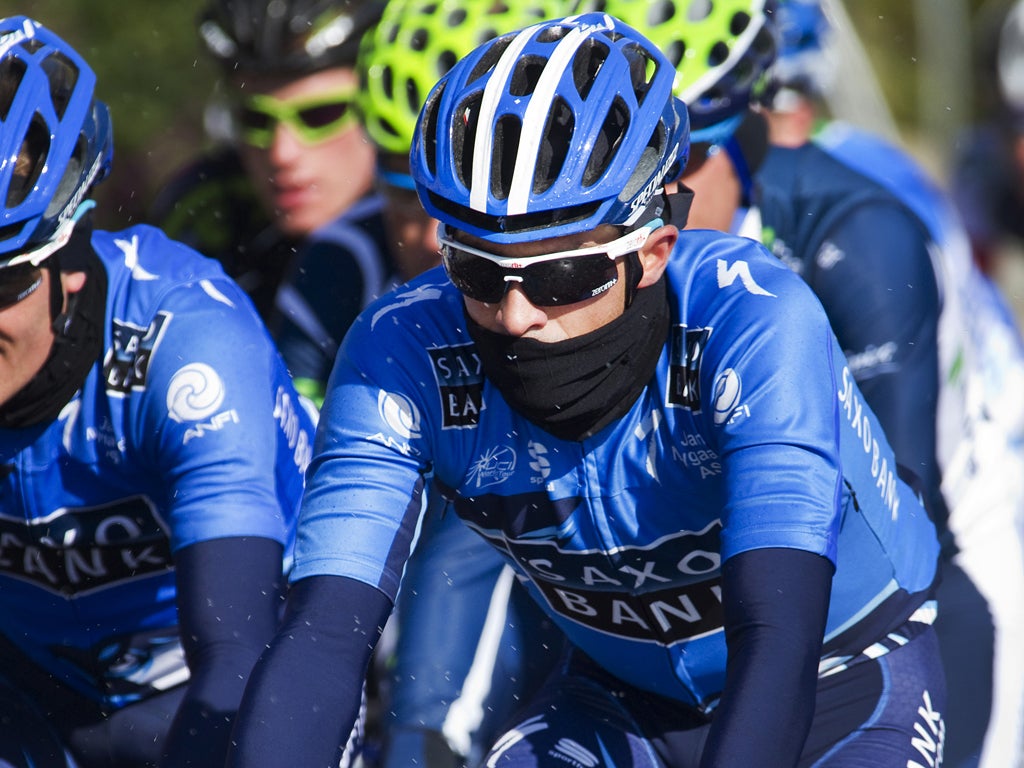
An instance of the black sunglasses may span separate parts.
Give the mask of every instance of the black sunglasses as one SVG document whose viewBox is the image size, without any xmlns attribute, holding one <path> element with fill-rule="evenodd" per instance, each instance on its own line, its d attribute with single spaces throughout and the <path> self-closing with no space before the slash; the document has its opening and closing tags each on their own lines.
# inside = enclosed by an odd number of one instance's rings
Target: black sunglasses
<svg viewBox="0 0 1024 768">
<path fill-rule="evenodd" d="M 453 284 L 468 298 L 487 303 L 499 303 L 509 286 L 515 282 L 533 305 L 540 307 L 569 305 L 592 298 L 610 289 L 618 280 L 615 259 L 639 251 L 652 231 L 662 224 L 656 220 L 609 243 L 578 249 L 518 258 L 505 257 L 474 248 L 452 239 L 443 225 L 439 226 L 438 237 L 443 264 Z"/>
<path fill-rule="evenodd" d="M 0 268 L 0 310 L 5 309 L 18 303 L 26 298 L 41 286 L 43 278 L 41 269 L 30 263 L 24 263 L 9 267 Z"/>
</svg>

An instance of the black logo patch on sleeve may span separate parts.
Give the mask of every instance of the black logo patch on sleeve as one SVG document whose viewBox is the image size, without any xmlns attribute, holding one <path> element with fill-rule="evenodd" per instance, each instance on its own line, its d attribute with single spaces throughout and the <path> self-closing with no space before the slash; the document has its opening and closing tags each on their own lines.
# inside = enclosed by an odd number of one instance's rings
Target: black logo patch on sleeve
<svg viewBox="0 0 1024 768">
<path fill-rule="evenodd" d="M 484 380 L 481 363 L 473 344 L 455 346 L 439 347 L 427 350 L 431 358 L 433 370 L 438 386 L 442 409 L 442 425 L 444 429 L 472 427 L 478 425 L 480 413 L 485 407 L 482 394 Z"/>
<path fill-rule="evenodd" d="M 705 345 L 711 334 L 712 328 L 700 328 L 690 329 L 680 325 L 674 325 L 671 332 L 669 387 L 668 395 L 669 405 L 686 408 L 696 412 L 701 411 L 700 388 L 700 366 Z"/>
<path fill-rule="evenodd" d="M 117 320 L 113 322 L 113 344 L 104 363 L 104 377 L 108 391 L 127 393 L 134 389 L 141 389 L 145 387 L 149 364 L 172 316 L 170 313 L 159 312 L 147 328 Z"/>
</svg>

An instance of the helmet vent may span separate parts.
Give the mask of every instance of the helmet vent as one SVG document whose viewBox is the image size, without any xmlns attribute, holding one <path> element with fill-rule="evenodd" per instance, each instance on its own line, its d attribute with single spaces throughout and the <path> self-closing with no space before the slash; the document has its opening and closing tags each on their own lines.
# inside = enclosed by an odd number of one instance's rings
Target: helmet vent
<svg viewBox="0 0 1024 768">
<path fill-rule="evenodd" d="M 562 97 L 557 97 L 552 104 L 539 149 L 536 171 L 534 175 L 533 190 L 537 195 L 548 190 L 560 175 L 568 154 L 575 127 L 575 119 L 572 109 Z"/>
<path fill-rule="evenodd" d="M 675 16 L 676 6 L 674 0 L 659 0 L 656 2 L 652 2 L 648 10 L 647 18 L 649 26 L 653 28 L 669 21 Z"/>
<path fill-rule="evenodd" d="M 596 76 L 607 59 L 610 52 L 608 47 L 602 43 L 589 38 L 577 52 L 573 62 L 573 81 L 577 91 L 582 99 L 586 100 L 591 88 L 596 80 Z"/>
<path fill-rule="evenodd" d="M 463 102 L 458 109 L 453 112 L 453 118 L 454 124 L 450 126 L 451 132 L 452 151 L 455 157 L 462 158 L 455 169 L 461 182 L 467 189 L 471 186 L 470 182 L 472 178 L 473 168 L 474 147 L 478 125 L 476 117 L 479 113 L 482 97 L 482 92 L 476 92 Z"/>
<path fill-rule="evenodd" d="M 713 45 L 708 54 L 708 64 L 713 67 L 718 66 L 727 60 L 729 53 L 729 46 L 725 42 L 719 41 Z"/>
<path fill-rule="evenodd" d="M 60 52 L 55 52 L 46 58 L 42 63 L 42 67 L 48 77 L 50 89 L 50 96 L 55 110 L 59 119 L 63 119 L 65 111 L 70 101 L 79 77 L 78 67 Z"/>
<path fill-rule="evenodd" d="M 657 64 L 638 45 L 632 44 L 623 48 L 623 53 L 629 64 L 631 83 L 637 103 L 642 104 L 657 70 Z"/>
<path fill-rule="evenodd" d="M 4 120 L 8 118 L 11 106 L 27 70 L 25 63 L 19 59 L 9 57 L 0 61 L 0 119 Z"/>
<path fill-rule="evenodd" d="M 69 159 L 64 173 L 52 199 L 46 209 L 44 216 L 50 218 L 55 216 L 62 212 L 64 208 L 72 198 L 82 182 L 84 166 L 83 160 L 87 151 L 84 139 L 80 135 L 72 155 Z"/>
<path fill-rule="evenodd" d="M 698 22 L 703 20 L 711 14 L 712 10 L 712 0 L 692 0 L 688 7 L 686 17 L 689 22 Z"/>
<path fill-rule="evenodd" d="M 497 121 L 494 133 L 494 149 L 491 155 L 491 193 L 498 199 L 503 200 L 507 198 L 512 184 L 512 180 L 521 137 L 521 123 L 517 116 L 505 115 Z"/>
<path fill-rule="evenodd" d="M 542 29 L 536 37 L 537 42 L 545 44 L 557 43 L 567 35 L 570 29 L 563 24 L 555 24 Z"/>
<path fill-rule="evenodd" d="M 8 188 L 5 207 L 9 209 L 20 205 L 26 198 L 37 182 L 45 165 L 50 146 L 49 132 L 42 117 L 36 112 L 31 121 L 18 153 L 13 174 Z"/>
<path fill-rule="evenodd" d="M 490 71 L 496 64 L 509 45 L 515 40 L 515 34 L 510 34 L 496 40 L 479 59 L 468 77 L 467 82 L 472 83 Z"/>
<path fill-rule="evenodd" d="M 630 112 L 625 103 L 620 96 L 616 96 L 606 115 L 599 133 L 595 139 L 594 147 L 583 175 L 582 182 L 584 186 L 590 186 L 600 179 L 611 163 L 628 129 Z"/>
<path fill-rule="evenodd" d="M 33 38 L 22 42 L 21 47 L 30 54 L 34 54 L 39 50 L 44 47 L 45 43 L 35 38 Z"/>
<path fill-rule="evenodd" d="M 428 100 L 423 109 L 423 123 L 421 133 L 421 140 L 423 145 L 424 157 L 429 171 L 432 175 L 437 172 L 436 159 L 436 140 L 438 124 L 438 117 L 439 103 L 446 87 L 446 82 L 442 83 Z"/>
<path fill-rule="evenodd" d="M 730 33 L 734 36 L 739 36 L 749 25 L 751 21 L 751 18 L 749 14 L 743 11 L 739 11 L 732 15 L 730 23 Z"/>
<path fill-rule="evenodd" d="M 509 83 L 508 90 L 512 96 L 523 97 L 533 93 L 548 60 L 538 56 L 523 56 L 517 61 Z"/>
</svg>

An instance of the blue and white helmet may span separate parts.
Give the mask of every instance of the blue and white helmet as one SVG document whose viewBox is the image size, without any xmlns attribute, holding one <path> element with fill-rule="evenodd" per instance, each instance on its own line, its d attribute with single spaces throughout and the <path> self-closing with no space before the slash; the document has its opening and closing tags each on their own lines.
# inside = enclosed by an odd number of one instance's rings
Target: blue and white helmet
<svg viewBox="0 0 1024 768">
<path fill-rule="evenodd" d="M 779 86 L 817 97 L 823 96 L 831 89 L 838 74 L 838 56 L 835 47 L 835 26 L 821 0 L 779 0 L 776 12 L 776 23 L 780 40 L 779 56 L 774 68 L 774 77 Z"/>
<path fill-rule="evenodd" d="M 685 103 L 673 96 L 674 67 L 658 48 L 632 28 L 605 13 L 588 13 L 540 23 L 486 42 L 458 62 L 429 94 L 417 123 L 410 160 L 420 199 L 428 213 L 452 227 L 496 243 L 522 242 L 588 231 L 602 224 L 632 226 L 645 223 L 642 219 L 666 178 L 672 179 L 686 163 L 689 147 L 689 125 Z"/>
<path fill-rule="evenodd" d="M 84 60 L 62 39 L 32 19 L 22 16 L 0 19 L 0 196 L 4 201 L 0 213 L 0 268 L 27 262 L 38 264 L 66 243 L 71 234 L 77 213 L 92 186 L 108 174 L 112 158 L 112 130 L 108 107 L 94 98 L 96 76 Z"/>
</svg>

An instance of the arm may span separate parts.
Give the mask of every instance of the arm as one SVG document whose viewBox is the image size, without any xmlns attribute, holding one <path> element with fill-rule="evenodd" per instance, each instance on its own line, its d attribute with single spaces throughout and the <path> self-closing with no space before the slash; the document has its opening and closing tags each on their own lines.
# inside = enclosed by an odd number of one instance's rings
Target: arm
<svg viewBox="0 0 1024 768">
<path fill-rule="evenodd" d="M 276 628 L 282 589 L 282 545 L 269 539 L 237 537 L 195 543 L 176 554 L 177 601 L 181 635 L 191 675 L 186 695 L 179 708 L 169 733 L 161 765 L 165 768 L 210 764 L 212 755 L 222 756 L 212 761 L 219 764 L 226 753 L 229 734 L 250 670 Z"/>
<path fill-rule="evenodd" d="M 725 561 L 722 572 L 722 593 L 728 656 L 726 680 L 720 707 L 716 710 L 700 766 L 704 768 L 751 765 L 767 768 L 796 766 L 814 714 L 818 664 L 829 603 L 833 566 L 828 559 L 802 550 L 773 548 L 745 551 Z"/>
<path fill-rule="evenodd" d="M 371 654 L 392 607 L 389 599 L 376 588 L 352 579 L 336 576 L 313 576 L 293 583 L 284 624 L 255 668 L 241 707 L 227 763 L 231 768 L 288 768 L 298 766 L 329 768 L 337 765 L 360 706 L 362 686 Z"/>
</svg>

